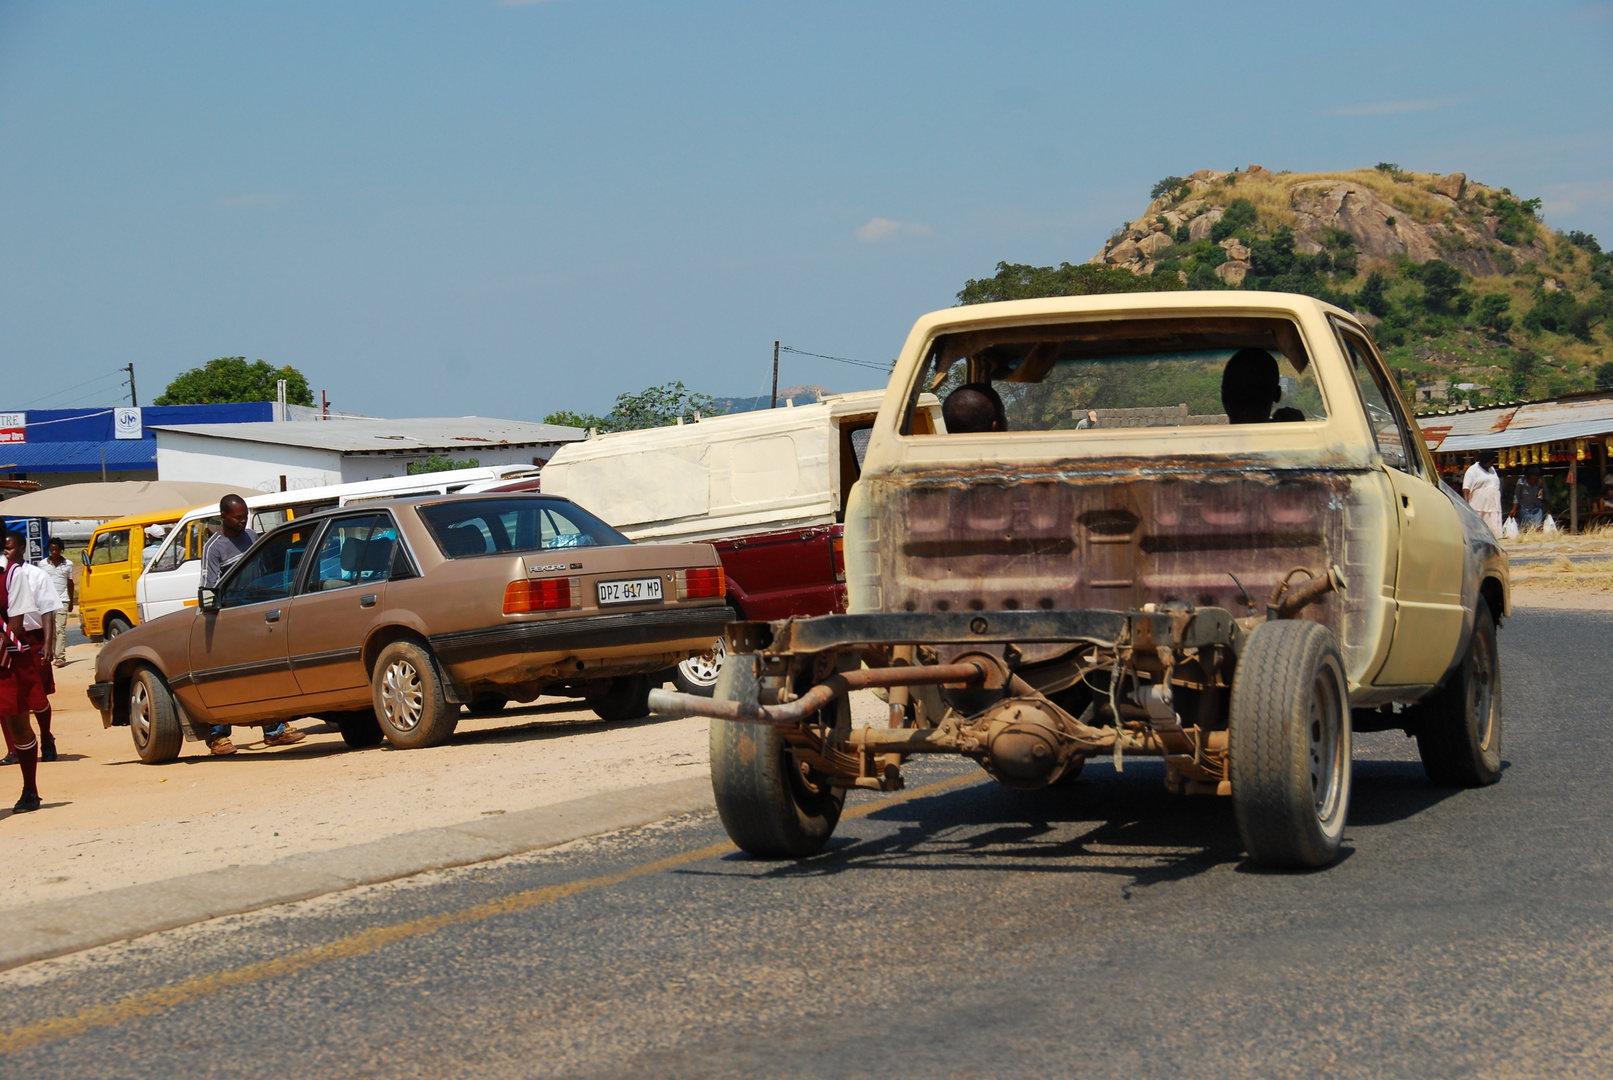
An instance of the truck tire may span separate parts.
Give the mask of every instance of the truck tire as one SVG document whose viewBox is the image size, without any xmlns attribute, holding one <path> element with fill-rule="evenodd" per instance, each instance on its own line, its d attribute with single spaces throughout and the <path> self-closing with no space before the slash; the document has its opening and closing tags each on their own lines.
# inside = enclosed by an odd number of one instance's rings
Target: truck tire
<svg viewBox="0 0 1613 1080">
<path fill-rule="evenodd" d="M 135 671 L 130 683 L 130 701 L 129 718 L 131 733 L 136 751 L 142 761 L 149 764 L 160 764 L 174 761 L 179 755 L 183 740 L 183 733 L 177 708 L 171 692 L 159 673 L 149 666 L 143 666 Z"/>
<path fill-rule="evenodd" d="M 343 714 L 335 720 L 344 742 L 349 748 L 360 749 L 374 746 L 382 742 L 385 736 L 374 710 L 363 710 Z"/>
<path fill-rule="evenodd" d="M 1311 868 L 1328 865 L 1337 857 L 1348 812 L 1352 778 L 1349 691 L 1333 633 L 1319 623 L 1298 620 L 1268 621 L 1254 630 L 1238 661 L 1230 700 L 1229 765 L 1234 813 L 1246 851 L 1253 862 L 1266 866 Z"/>
<path fill-rule="evenodd" d="M 108 641 L 133 628 L 130 623 L 122 614 L 114 614 L 107 617 L 103 622 L 103 638 Z"/>
<path fill-rule="evenodd" d="M 779 728 L 769 725 L 714 719 L 710 721 L 709 750 L 714 796 L 720 818 L 732 842 L 751 855 L 764 858 L 802 858 L 822 851 L 838 823 L 844 800 L 844 790 L 814 781 L 814 776 L 797 762 Z"/>
<path fill-rule="evenodd" d="M 398 749 L 424 748 L 442 743 L 454 734 L 460 708 L 447 702 L 439 673 L 428 650 L 413 640 L 399 640 L 384 646 L 377 659 L 372 678 L 372 694 L 376 718 L 386 739 Z"/>
<path fill-rule="evenodd" d="M 681 662 L 673 670 L 673 681 L 680 692 L 707 697 L 712 697 L 726 654 L 724 638 L 719 637 L 714 642 L 711 650 Z"/>
<path fill-rule="evenodd" d="M 1487 603 L 1479 602 L 1468 652 L 1454 674 L 1430 699 L 1416 707 L 1414 729 L 1425 772 L 1435 785 L 1453 787 L 1481 787 L 1497 782 L 1501 771 L 1502 713 L 1502 686 L 1496 628 Z"/>
<path fill-rule="evenodd" d="M 649 715 L 648 695 L 652 688 L 648 676 L 635 675 L 618 677 L 603 681 L 584 696 L 589 706 L 604 722 L 613 723 L 639 719 Z"/>
</svg>

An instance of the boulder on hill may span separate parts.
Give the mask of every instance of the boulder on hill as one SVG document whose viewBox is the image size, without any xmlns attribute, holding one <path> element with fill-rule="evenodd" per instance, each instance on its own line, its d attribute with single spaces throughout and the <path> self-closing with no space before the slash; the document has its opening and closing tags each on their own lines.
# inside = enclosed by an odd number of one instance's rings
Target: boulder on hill
<svg viewBox="0 0 1613 1080">
<path fill-rule="evenodd" d="M 1459 201 L 1465 192 L 1466 180 L 1465 173 L 1456 172 L 1443 177 L 1436 186 L 1437 193 L 1455 201 Z"/>
</svg>

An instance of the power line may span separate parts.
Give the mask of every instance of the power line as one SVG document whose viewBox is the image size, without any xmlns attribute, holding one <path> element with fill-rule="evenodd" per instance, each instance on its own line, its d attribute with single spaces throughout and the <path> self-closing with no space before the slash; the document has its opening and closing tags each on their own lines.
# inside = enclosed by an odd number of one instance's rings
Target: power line
<svg viewBox="0 0 1613 1080">
<path fill-rule="evenodd" d="M 119 370 L 69 387 L 58 390 L 23 404 L 21 408 L 27 408 L 66 394 L 70 394 L 85 387 L 105 382 L 110 379 L 117 379 L 121 381 L 125 379 L 125 371 Z M 104 392 L 98 388 L 97 393 Z"/>
<path fill-rule="evenodd" d="M 892 368 L 888 365 L 875 363 L 856 359 L 820 354 L 798 349 L 788 346 L 780 346 L 780 351 L 835 361 L 855 366 L 888 373 Z"/>
</svg>

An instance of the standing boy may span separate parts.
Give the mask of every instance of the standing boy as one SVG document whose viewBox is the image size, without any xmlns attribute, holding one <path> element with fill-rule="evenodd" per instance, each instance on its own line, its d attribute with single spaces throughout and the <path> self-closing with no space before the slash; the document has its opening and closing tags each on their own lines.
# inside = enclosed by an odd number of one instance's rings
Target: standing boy
<svg viewBox="0 0 1613 1080">
<path fill-rule="evenodd" d="M 37 565 L 48 576 L 62 607 L 55 621 L 49 657 L 56 667 L 65 666 L 67 617 L 75 603 L 75 571 L 72 562 L 64 557 L 62 540 L 54 538 L 49 541 L 47 557 Z"/>
</svg>

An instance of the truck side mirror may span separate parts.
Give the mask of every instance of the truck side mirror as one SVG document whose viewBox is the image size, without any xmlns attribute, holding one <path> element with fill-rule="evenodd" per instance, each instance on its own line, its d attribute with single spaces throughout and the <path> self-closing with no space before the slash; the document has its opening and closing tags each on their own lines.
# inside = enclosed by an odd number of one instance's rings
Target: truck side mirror
<svg viewBox="0 0 1613 1080">
<path fill-rule="evenodd" d="M 217 593 L 215 589 L 204 587 L 198 590 L 198 606 L 204 612 L 213 613 L 218 611 Z"/>
</svg>

